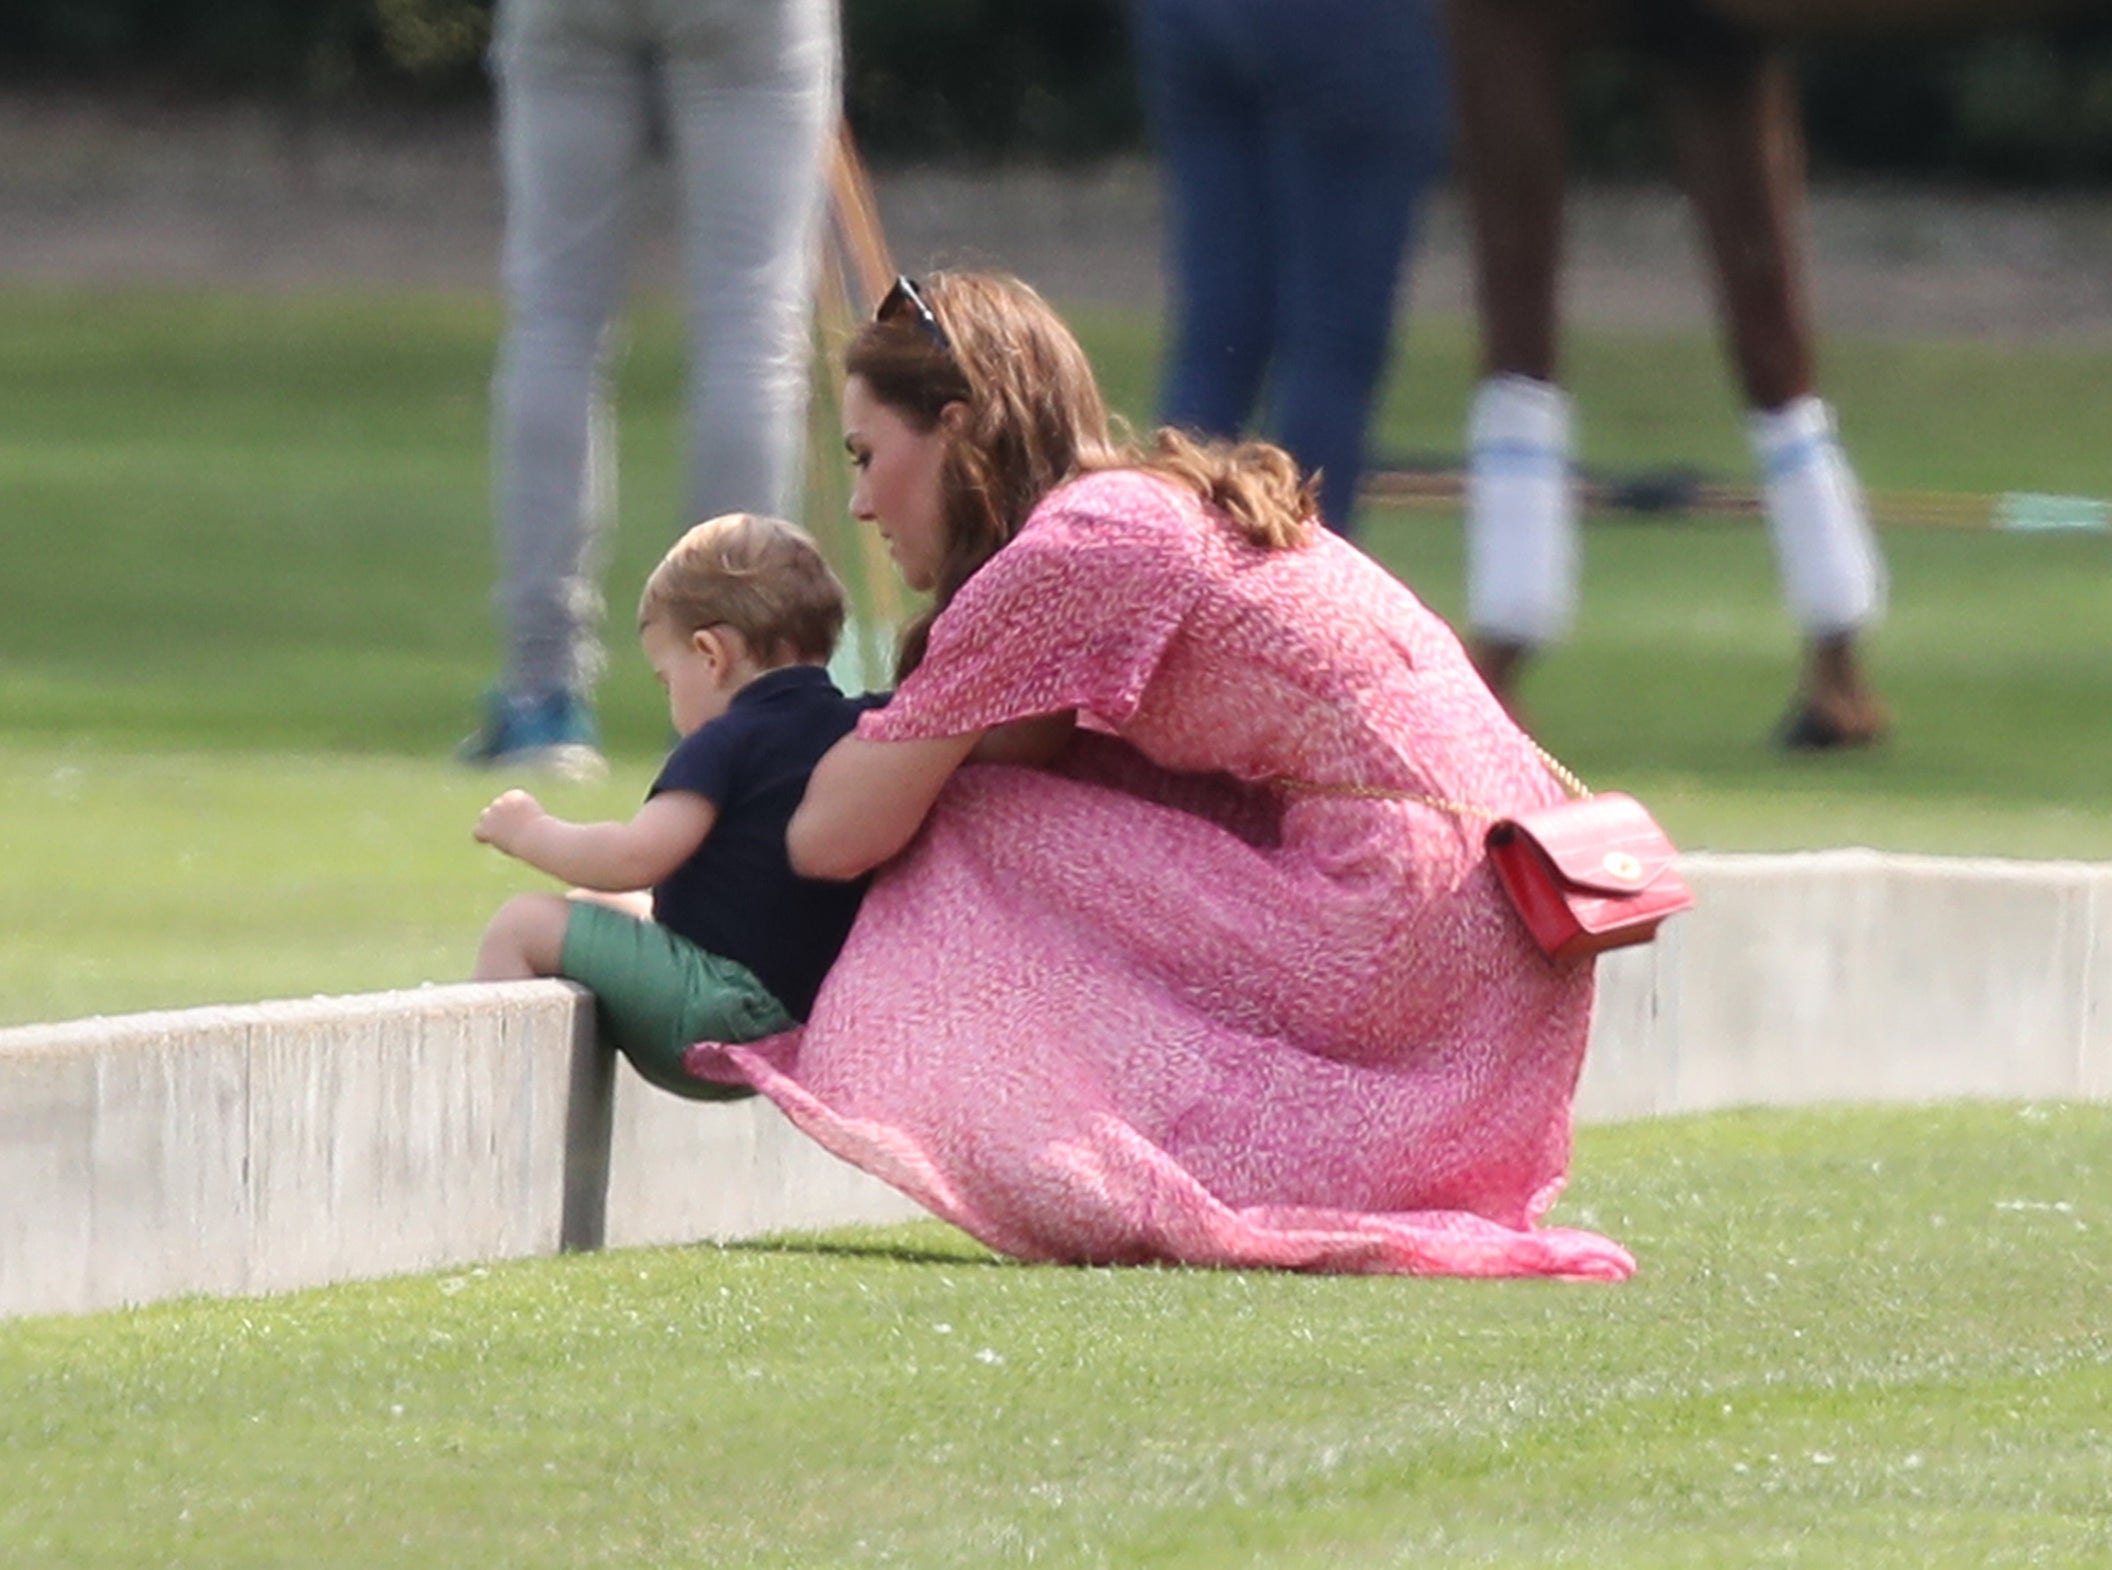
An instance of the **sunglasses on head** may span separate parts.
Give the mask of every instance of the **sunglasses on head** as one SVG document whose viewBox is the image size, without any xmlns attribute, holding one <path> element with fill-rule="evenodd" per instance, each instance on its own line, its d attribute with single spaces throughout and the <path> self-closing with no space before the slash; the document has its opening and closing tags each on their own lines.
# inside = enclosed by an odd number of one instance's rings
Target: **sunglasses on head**
<svg viewBox="0 0 2112 1570">
<path fill-rule="evenodd" d="M 904 275 L 898 275 L 875 311 L 874 320 L 880 324 L 907 318 L 913 321 L 941 349 L 950 351 L 952 347 L 950 339 L 916 281 Z"/>
</svg>

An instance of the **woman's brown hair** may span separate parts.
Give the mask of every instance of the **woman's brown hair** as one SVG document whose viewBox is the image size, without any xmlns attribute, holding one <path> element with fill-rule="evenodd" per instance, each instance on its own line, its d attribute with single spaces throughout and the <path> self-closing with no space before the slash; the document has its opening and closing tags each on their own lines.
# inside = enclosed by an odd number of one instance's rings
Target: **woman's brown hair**
<svg viewBox="0 0 2112 1570">
<path fill-rule="evenodd" d="M 1089 362 L 1067 326 L 1030 286 L 1000 275 L 938 273 L 917 286 L 931 321 L 908 311 L 888 311 L 855 334 L 845 354 L 846 374 L 861 378 L 874 397 L 924 432 L 936 428 L 947 405 L 960 404 L 967 412 L 941 468 L 946 548 L 934 583 L 933 604 L 905 626 L 897 656 L 898 679 L 921 662 L 931 623 L 969 578 L 1015 535 L 1035 506 L 1058 485 L 1081 474 L 1119 468 L 1145 469 L 1183 486 L 1225 514 L 1243 537 L 1267 548 L 1295 548 L 1313 538 L 1316 501 L 1312 484 L 1281 449 L 1255 441 L 1229 447 L 1162 430 L 1148 452 L 1117 440 Z"/>
</svg>

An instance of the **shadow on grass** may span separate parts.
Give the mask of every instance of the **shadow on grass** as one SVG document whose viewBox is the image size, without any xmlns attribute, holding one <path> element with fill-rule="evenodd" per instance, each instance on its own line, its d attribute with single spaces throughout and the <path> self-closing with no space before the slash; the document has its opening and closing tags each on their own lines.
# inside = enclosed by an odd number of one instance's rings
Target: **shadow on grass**
<svg viewBox="0 0 2112 1570">
<path fill-rule="evenodd" d="M 881 1261 L 912 1266 L 938 1265 L 1019 1268 L 1019 1263 L 993 1253 L 962 1234 L 949 1241 L 942 1232 L 939 1236 L 906 1236 L 894 1231 L 877 1234 L 777 1235 L 730 1241 L 721 1246 L 728 1252 Z M 936 1233 L 939 1224 L 932 1223 L 925 1226 Z"/>
</svg>

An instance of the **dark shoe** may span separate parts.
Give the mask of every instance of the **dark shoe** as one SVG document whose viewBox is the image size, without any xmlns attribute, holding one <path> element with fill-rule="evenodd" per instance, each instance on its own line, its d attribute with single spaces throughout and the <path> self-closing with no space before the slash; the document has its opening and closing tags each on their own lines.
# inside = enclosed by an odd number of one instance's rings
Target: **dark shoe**
<svg viewBox="0 0 2112 1570">
<path fill-rule="evenodd" d="M 485 723 L 456 747 L 456 760 L 472 766 L 544 774 L 572 781 L 596 781 L 606 775 L 607 764 L 599 748 L 598 731 L 592 711 L 585 699 L 568 691 L 527 698 L 494 692 L 487 697 Z"/>
</svg>

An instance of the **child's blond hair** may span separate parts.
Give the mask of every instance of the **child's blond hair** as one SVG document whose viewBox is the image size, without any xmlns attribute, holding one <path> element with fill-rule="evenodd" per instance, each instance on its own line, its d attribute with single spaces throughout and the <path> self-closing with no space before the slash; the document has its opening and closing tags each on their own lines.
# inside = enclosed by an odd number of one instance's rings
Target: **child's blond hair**
<svg viewBox="0 0 2112 1570">
<path fill-rule="evenodd" d="M 758 514 L 734 513 L 713 518 L 692 527 L 673 546 L 647 580 L 639 605 L 639 626 L 662 620 L 684 636 L 712 626 L 728 626 L 740 634 L 752 657 L 767 667 L 799 663 L 825 663 L 834 651 L 846 617 L 845 592 L 811 537 L 794 524 Z"/>
</svg>

